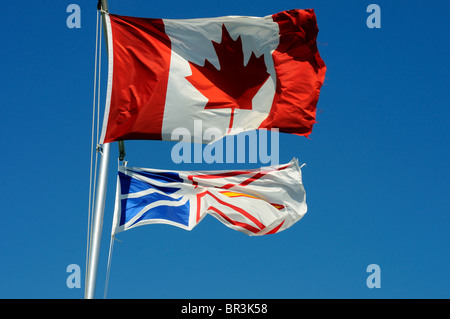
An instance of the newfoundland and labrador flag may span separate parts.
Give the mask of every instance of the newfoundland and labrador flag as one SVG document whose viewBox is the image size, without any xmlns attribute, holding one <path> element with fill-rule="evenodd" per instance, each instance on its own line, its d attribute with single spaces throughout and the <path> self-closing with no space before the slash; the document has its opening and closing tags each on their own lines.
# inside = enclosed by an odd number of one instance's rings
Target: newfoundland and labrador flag
<svg viewBox="0 0 450 319">
<path fill-rule="evenodd" d="M 183 20 L 139 18 L 106 14 L 109 68 L 106 105 L 100 144 L 121 140 L 141 139 L 172 140 L 172 133 L 177 127 L 189 130 L 193 141 L 212 142 L 203 138 L 203 132 L 209 128 L 218 128 L 224 135 L 246 130 L 265 128 L 306 136 L 311 133 L 315 118 L 320 89 L 324 80 L 326 67 L 319 54 L 316 43 L 318 29 L 314 9 L 285 11 L 265 17 L 228 16 L 216 18 L 188 19 Z M 193 126 L 202 120 L 202 129 L 199 133 Z"/>
<path fill-rule="evenodd" d="M 190 231 L 208 214 L 213 216 L 229 227 L 250 235 L 263 235 L 277 233 L 291 226 L 303 217 L 307 210 L 305 199 L 305 192 L 302 182 L 301 171 L 297 160 L 293 159 L 290 163 L 249 170 L 199 171 L 175 171 L 129 167 L 123 166 L 119 167 L 115 209 L 112 232 L 113 235 L 122 231 L 142 225 L 151 224 L 170 224 Z"/>
</svg>

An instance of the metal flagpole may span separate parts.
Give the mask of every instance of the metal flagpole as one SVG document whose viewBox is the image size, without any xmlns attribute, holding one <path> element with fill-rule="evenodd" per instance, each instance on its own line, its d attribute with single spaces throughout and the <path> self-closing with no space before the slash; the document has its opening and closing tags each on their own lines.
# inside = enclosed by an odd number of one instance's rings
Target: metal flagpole
<svg viewBox="0 0 450 319">
<path fill-rule="evenodd" d="M 89 251 L 89 262 L 87 272 L 87 277 L 85 299 L 93 299 L 95 294 L 96 281 L 97 275 L 100 246 L 103 222 L 104 210 L 107 184 L 110 153 L 110 143 L 106 143 L 102 145 L 101 158 L 98 179 L 98 186 L 94 206 L 94 217 L 92 227 L 92 233 Z M 98 1 L 102 9 L 107 12 L 108 10 L 107 0 Z M 102 12 L 103 22 L 105 24 L 104 15 Z M 106 33 L 106 28 L 104 28 L 104 29 Z"/>
<path fill-rule="evenodd" d="M 94 207 L 94 216 L 92 228 L 92 233 L 89 256 L 90 256 L 89 260 L 87 282 L 87 288 L 85 298 L 88 299 L 93 299 L 95 294 L 95 290 L 99 256 L 104 212 L 104 208 L 106 193 L 110 152 L 110 144 L 107 143 L 102 146 L 103 150 L 100 165 L 98 179 L 98 185 Z"/>
</svg>

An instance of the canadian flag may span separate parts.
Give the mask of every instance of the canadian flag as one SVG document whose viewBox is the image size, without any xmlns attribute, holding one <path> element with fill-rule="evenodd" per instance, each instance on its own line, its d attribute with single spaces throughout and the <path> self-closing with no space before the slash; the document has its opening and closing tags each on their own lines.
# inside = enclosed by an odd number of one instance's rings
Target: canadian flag
<svg viewBox="0 0 450 319">
<path fill-rule="evenodd" d="M 177 128 L 186 128 L 195 140 L 202 139 L 204 131 L 210 128 L 220 129 L 224 135 L 233 131 L 276 128 L 283 132 L 307 136 L 312 131 L 320 89 L 324 80 L 326 67 L 319 54 L 316 43 L 318 30 L 314 9 L 302 10 L 291 10 L 264 17 L 225 16 L 227 17 L 182 20 L 138 18 L 106 14 L 109 68 L 107 96 L 102 133 L 100 143 L 105 143 L 122 140 L 143 139 L 171 140 L 172 132 Z M 202 122 L 202 131 L 195 130 L 194 124 Z"/>
</svg>

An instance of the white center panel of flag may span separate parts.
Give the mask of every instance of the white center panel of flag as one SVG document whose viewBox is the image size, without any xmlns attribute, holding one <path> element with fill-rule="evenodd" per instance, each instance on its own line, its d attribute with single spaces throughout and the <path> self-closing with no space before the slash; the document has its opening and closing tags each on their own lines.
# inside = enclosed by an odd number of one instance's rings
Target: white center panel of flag
<svg viewBox="0 0 450 319">
<path fill-rule="evenodd" d="M 205 144 L 212 141 L 204 139 L 203 132 L 209 128 L 217 128 L 226 134 L 232 122 L 232 128 L 236 131 L 256 129 L 267 117 L 271 109 L 276 87 L 276 75 L 272 57 L 272 53 L 277 47 L 279 43 L 278 33 L 279 31 L 278 24 L 273 22 L 271 18 L 222 17 L 217 19 L 217 23 L 211 23 L 211 19 L 169 20 L 164 20 L 166 34 L 170 38 L 172 47 L 170 67 L 162 128 L 162 139 L 171 140 L 172 132 L 177 128 L 186 128 L 191 134 L 192 142 L 202 140 Z M 223 24 L 233 40 L 241 39 L 242 43 L 243 58 L 242 62 L 244 66 L 249 62 L 252 54 L 258 58 L 263 56 L 265 67 L 269 76 L 256 93 L 252 99 L 251 109 L 211 108 L 205 108 L 208 102 L 208 98 L 186 79 L 193 74 L 189 62 L 204 66 L 206 60 L 218 70 L 222 67 L 212 41 L 219 44 L 222 39 L 222 28 Z M 202 123 L 201 130 L 194 128 L 199 119 Z"/>
</svg>

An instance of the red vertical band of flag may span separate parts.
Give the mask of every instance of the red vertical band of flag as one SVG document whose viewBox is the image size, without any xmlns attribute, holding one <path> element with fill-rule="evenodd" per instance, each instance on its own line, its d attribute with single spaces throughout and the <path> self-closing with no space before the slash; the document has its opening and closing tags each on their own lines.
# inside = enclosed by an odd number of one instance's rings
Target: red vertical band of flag
<svg viewBox="0 0 450 319">
<path fill-rule="evenodd" d="M 164 22 L 160 19 L 147 19 L 110 15 L 112 29 L 114 60 L 114 66 L 112 86 L 111 103 L 108 122 L 108 136 L 105 142 L 109 142 L 117 140 L 138 139 L 151 139 L 160 140 L 169 72 L 171 52 L 171 43 L 164 30 Z"/>
<path fill-rule="evenodd" d="M 321 87 L 325 77 L 326 67 L 324 62 L 320 56 L 317 48 L 316 39 L 318 32 L 316 17 L 313 9 L 283 11 L 273 15 L 273 20 L 279 24 L 280 43 L 272 55 L 277 76 L 277 87 L 271 111 L 267 119 L 261 124 L 259 128 L 279 128 L 280 132 L 308 135 L 312 130 L 316 115 L 316 107 L 319 97 Z"/>
</svg>

